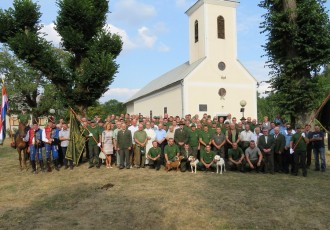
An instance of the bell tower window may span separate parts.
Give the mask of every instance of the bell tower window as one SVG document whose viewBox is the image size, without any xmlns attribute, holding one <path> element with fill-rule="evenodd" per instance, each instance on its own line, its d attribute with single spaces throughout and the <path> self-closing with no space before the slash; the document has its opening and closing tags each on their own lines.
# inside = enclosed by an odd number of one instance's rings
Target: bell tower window
<svg viewBox="0 0 330 230">
<path fill-rule="evenodd" d="M 223 16 L 219 16 L 217 19 L 218 38 L 221 39 L 225 39 L 225 22 Z"/>
<path fill-rule="evenodd" d="M 198 21 L 196 20 L 194 25 L 195 33 L 194 32 L 195 43 L 197 43 L 199 39 L 198 25 Z"/>
</svg>

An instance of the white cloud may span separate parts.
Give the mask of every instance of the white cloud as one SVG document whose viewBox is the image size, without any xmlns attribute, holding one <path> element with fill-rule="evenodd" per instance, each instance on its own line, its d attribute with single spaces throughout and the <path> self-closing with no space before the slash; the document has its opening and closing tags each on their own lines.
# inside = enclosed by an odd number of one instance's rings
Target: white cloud
<svg viewBox="0 0 330 230">
<path fill-rule="evenodd" d="M 138 25 L 146 21 L 155 16 L 157 15 L 156 10 L 154 6 L 143 3 L 137 0 L 119 0 L 114 6 L 113 13 L 109 16 L 112 17 L 112 15 L 115 20 L 124 21 L 131 25 Z"/>
<path fill-rule="evenodd" d="M 123 46 L 123 50 L 129 50 L 133 49 L 137 47 L 137 43 L 136 45 L 129 37 L 126 31 L 117 27 L 113 25 L 109 24 L 110 32 L 116 34 L 120 35 L 122 39 L 124 45 Z"/>
<path fill-rule="evenodd" d="M 162 42 L 158 45 L 158 49 L 156 49 L 160 52 L 169 52 L 170 51 L 170 47 L 169 47 L 163 43 Z"/>
<path fill-rule="evenodd" d="M 45 34 L 45 39 L 50 42 L 53 43 L 54 46 L 59 47 L 59 45 L 61 41 L 61 37 L 54 28 L 55 26 L 55 24 L 53 23 L 51 23 L 47 25 L 43 25 L 43 29 L 42 27 L 41 32 Z"/>
<path fill-rule="evenodd" d="M 101 103 L 108 101 L 112 99 L 115 99 L 121 102 L 125 102 L 137 92 L 141 89 L 118 88 L 111 88 L 106 92 L 104 93 L 100 100 Z"/>
<path fill-rule="evenodd" d="M 157 39 L 157 36 L 151 33 L 150 29 L 144 26 L 139 29 L 138 30 L 139 38 L 140 38 L 142 43 L 145 47 L 152 48 L 154 45 Z"/>
</svg>

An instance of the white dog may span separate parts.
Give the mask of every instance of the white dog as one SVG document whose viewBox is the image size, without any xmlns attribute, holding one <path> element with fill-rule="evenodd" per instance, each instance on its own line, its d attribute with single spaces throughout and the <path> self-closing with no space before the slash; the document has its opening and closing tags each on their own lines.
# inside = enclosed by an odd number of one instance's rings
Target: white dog
<svg viewBox="0 0 330 230">
<path fill-rule="evenodd" d="M 188 160 L 190 163 L 191 168 L 191 172 L 196 174 L 197 170 L 197 165 L 199 161 L 198 159 L 197 159 L 193 156 L 189 156 Z"/>
<path fill-rule="evenodd" d="M 220 173 L 221 175 L 223 171 L 226 172 L 225 166 L 225 162 L 223 158 L 222 158 L 218 155 L 217 154 L 214 158 L 214 160 L 216 163 L 217 169 L 217 173 L 219 173 L 219 167 L 220 169 Z"/>
</svg>

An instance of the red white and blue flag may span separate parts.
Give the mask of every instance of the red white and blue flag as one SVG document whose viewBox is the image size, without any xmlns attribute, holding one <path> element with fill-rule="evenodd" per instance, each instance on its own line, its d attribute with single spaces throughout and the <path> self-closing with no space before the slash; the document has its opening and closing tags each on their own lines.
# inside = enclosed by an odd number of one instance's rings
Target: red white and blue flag
<svg viewBox="0 0 330 230">
<path fill-rule="evenodd" d="M 4 82 L 3 81 L 2 90 L 2 101 L 0 117 L 0 144 L 2 144 L 6 136 L 6 115 L 8 108 L 8 99 L 6 90 Z"/>
</svg>

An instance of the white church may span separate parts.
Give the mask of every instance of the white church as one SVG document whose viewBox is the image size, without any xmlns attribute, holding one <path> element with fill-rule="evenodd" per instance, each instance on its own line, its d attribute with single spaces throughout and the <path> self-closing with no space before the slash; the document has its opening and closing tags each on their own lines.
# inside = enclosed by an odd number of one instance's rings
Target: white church
<svg viewBox="0 0 330 230">
<path fill-rule="evenodd" d="M 189 46 L 190 54 L 189 61 L 173 69 L 152 81 L 135 94 L 125 103 L 129 114 L 158 115 L 165 114 L 183 116 L 187 114 L 193 115 L 198 114 L 200 116 L 205 113 L 215 116 L 225 116 L 229 113 L 238 118 L 242 116 L 241 110 L 244 106 L 244 116 L 247 117 L 257 118 L 257 81 L 239 61 L 237 57 L 236 6 L 238 6 L 237 2 L 229 0 L 199 0 L 185 12 L 189 18 Z"/>
</svg>

